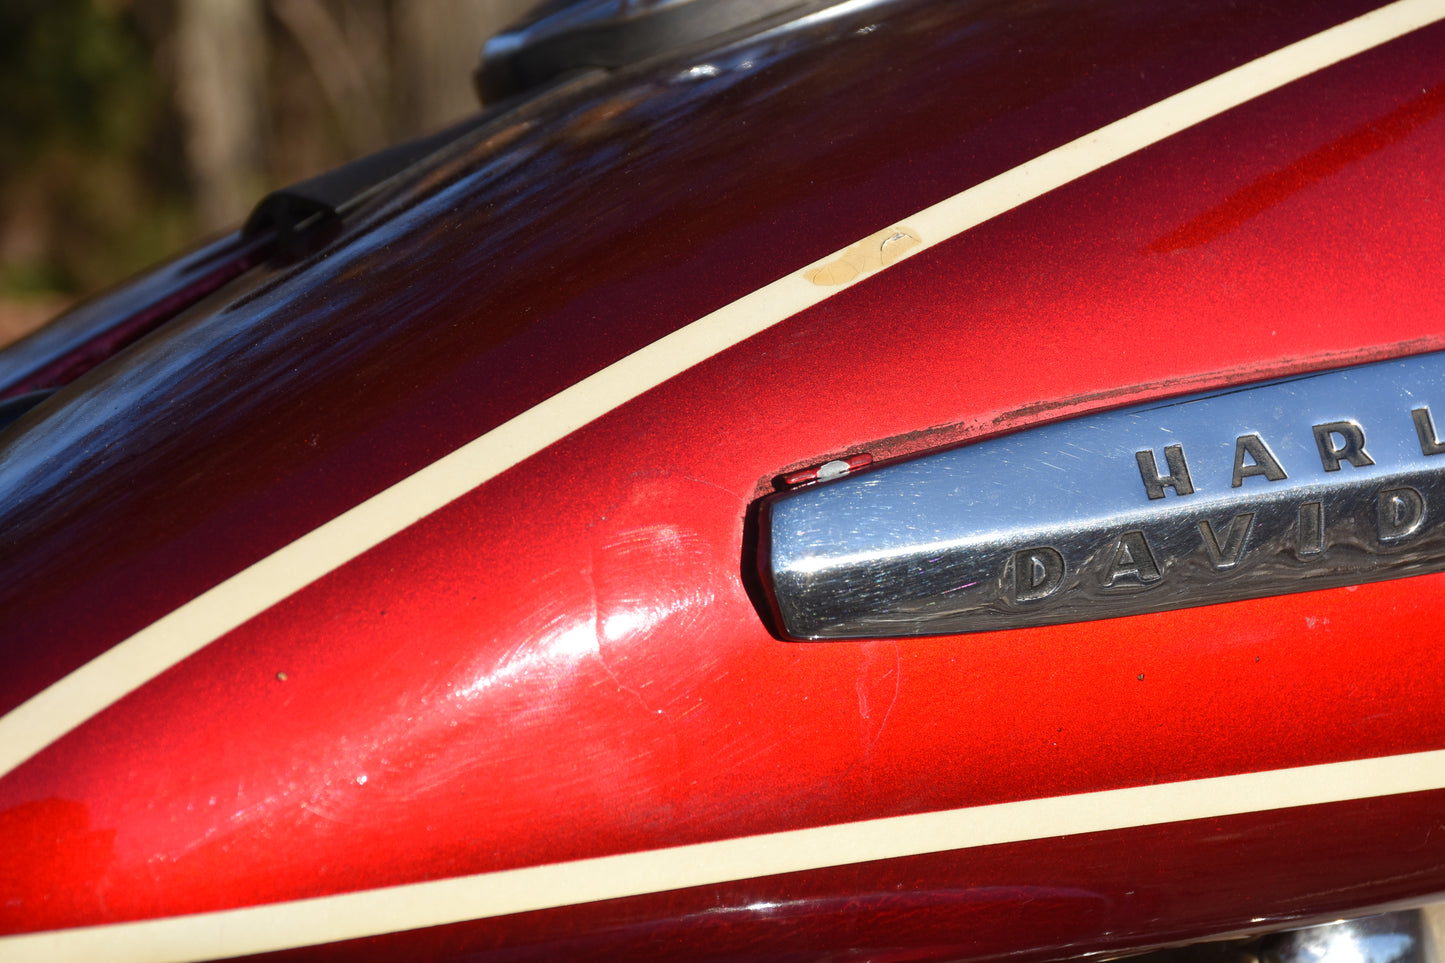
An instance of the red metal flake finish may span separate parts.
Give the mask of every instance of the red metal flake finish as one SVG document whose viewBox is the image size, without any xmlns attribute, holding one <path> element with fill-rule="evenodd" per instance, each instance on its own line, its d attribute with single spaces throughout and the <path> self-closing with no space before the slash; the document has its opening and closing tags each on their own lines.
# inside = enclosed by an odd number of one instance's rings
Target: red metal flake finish
<svg viewBox="0 0 1445 963">
<path fill-rule="evenodd" d="M 1248 103 L 906 260 L 645 393 L 318 580 L 102 712 L 0 780 L 0 929 L 9 933 L 163 917 L 816 826 L 1436 749 L 1445 741 L 1438 620 L 1445 575 L 1100 622 L 941 639 L 795 645 L 772 637 L 748 591 L 747 508 L 781 472 L 863 450 L 887 458 L 1109 405 L 1445 345 L 1439 197 L 1445 122 L 1434 104 L 1444 30 L 1433 26 Z M 297 958 L 822 958 L 860 948 L 884 959 L 1044 958 L 1128 949 L 1425 897 L 1445 890 L 1436 791 L 884 860 L 547 910 L 296 952 Z M 673 310 L 685 319 L 758 283 L 758 268 L 674 299 L 642 322 L 609 321 L 569 352 L 548 326 L 519 327 L 453 366 L 438 360 L 459 343 L 456 299 L 401 293 L 414 268 L 396 272 L 363 311 L 318 292 L 285 309 L 285 284 L 249 305 L 255 333 L 312 309 L 336 320 L 407 305 L 417 344 L 352 341 L 328 355 L 320 326 L 276 344 L 316 350 L 317 395 L 295 402 L 292 422 L 262 425 L 264 404 L 215 415 L 232 448 L 164 449 L 185 469 L 117 507 L 91 535 L 57 510 L 17 536 L 59 561 L 88 546 L 96 558 L 40 568 L 7 593 L 7 708 L 224 573 L 483 427 L 579 375 L 601 335 L 650 341 Z M 869 140 L 874 165 L 830 184 L 828 251 L 925 205 L 919 190 L 959 157 L 915 146 L 893 163 Z M 634 304 L 644 286 L 628 257 L 589 269 L 587 299 L 547 301 L 557 317 Z M 472 385 L 536 343 L 559 351 L 534 389 Z M 1247 57 L 1252 39 L 1227 31 L 1217 50 L 1184 11 L 1179 36 L 1213 72 Z M 691 271 L 747 246 L 741 226 L 712 249 L 681 254 Z M 1021 113 L 1047 145 L 1059 140 L 1045 97 Z M 956 95 L 942 79 L 913 135 L 921 139 Z M 79 387 L 100 400 L 138 374 L 116 370 Z M 159 532 L 141 533 L 181 493 L 197 502 Z M 342 442 L 305 446 L 324 416 L 343 419 Z M 200 571 L 134 599 L 127 589 L 196 564 Z M 1042 42 L 1087 48 L 1082 39 L 1034 24 Z M 142 394 L 154 426 L 173 401 Z M 175 338 L 214 336 L 196 317 Z M 344 256 L 330 278 L 373 262 Z M 398 439 L 436 420 L 434 433 L 408 444 Z M 938 30 L 937 11 L 906 23 Z M 785 221 L 771 239 L 809 233 Z"/>
</svg>

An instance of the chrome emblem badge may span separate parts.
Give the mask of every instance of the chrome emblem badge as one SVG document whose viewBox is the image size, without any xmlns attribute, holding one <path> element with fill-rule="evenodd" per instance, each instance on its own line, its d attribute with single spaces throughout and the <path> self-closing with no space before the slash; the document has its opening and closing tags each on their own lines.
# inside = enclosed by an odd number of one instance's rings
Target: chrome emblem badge
<svg viewBox="0 0 1445 963">
<path fill-rule="evenodd" d="M 1433 354 L 1226 390 L 1085 417 L 863 471 L 766 499 L 760 512 L 763 573 L 786 636 L 801 639 L 881 638 L 957 633 L 1108 618 L 1445 571 L 1445 423 L 1445 354 Z"/>
</svg>

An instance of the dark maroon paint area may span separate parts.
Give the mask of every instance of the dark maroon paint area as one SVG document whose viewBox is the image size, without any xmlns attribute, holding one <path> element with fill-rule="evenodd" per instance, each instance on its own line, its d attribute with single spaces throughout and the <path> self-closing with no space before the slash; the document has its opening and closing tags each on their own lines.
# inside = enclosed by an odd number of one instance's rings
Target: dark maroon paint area
<svg viewBox="0 0 1445 963">
<path fill-rule="evenodd" d="M 88 301 L 0 354 L 0 399 L 63 387 L 215 292 L 268 260 L 275 252 L 275 238 L 269 233 L 247 238 L 236 232 L 202 244 L 196 249 Z"/>
</svg>

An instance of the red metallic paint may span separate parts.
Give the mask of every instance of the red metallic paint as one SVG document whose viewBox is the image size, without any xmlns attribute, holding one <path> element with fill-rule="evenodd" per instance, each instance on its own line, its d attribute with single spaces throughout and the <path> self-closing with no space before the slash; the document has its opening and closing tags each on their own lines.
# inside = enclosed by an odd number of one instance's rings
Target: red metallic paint
<svg viewBox="0 0 1445 963">
<path fill-rule="evenodd" d="M 1445 346 L 1441 72 L 1445 28 L 1431 27 L 1238 108 L 920 254 L 731 349 L 617 409 L 285 600 L 97 716 L 0 781 L 0 932 L 21 932 L 202 911 L 830 823 L 1438 748 L 1445 743 L 1437 576 L 1092 623 L 941 639 L 799 644 L 776 640 L 748 593 L 747 507 L 782 473 L 862 450 L 885 458 L 1130 401 Z M 293 272 L 269 275 L 213 316 L 195 313 L 75 387 L 76 404 L 133 401 L 126 424 L 70 426 L 59 409 L 37 422 L 63 439 L 37 449 L 3 564 L 7 709 L 193 594 L 586 373 L 770 279 L 1070 137 L 1355 12 L 1249 12 L 1252 22 L 1157 5 L 984 24 L 977 61 L 960 55 L 963 13 L 911 6 L 834 61 L 795 51 L 716 96 L 621 80 L 533 144 L 527 131 L 450 186 L 429 183 L 379 224 Z M 1040 959 L 1142 947 L 1445 892 L 1437 792 L 936 854 L 533 913 L 285 954 L 299 958 L 705 958 Z M 552 196 L 513 187 L 508 158 L 548 170 L 583 164 Z M 124 445 L 116 460 L 85 461 L 86 429 Z M 79 483 L 48 481 L 41 455 L 89 468 Z M 649 156 L 637 147 L 664 120 L 685 139 Z M 229 364 L 213 383 L 189 372 Z M 435 263 L 458 283 L 437 288 Z"/>
</svg>

